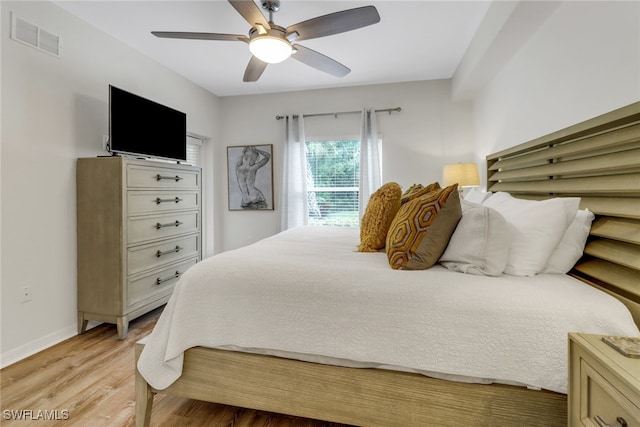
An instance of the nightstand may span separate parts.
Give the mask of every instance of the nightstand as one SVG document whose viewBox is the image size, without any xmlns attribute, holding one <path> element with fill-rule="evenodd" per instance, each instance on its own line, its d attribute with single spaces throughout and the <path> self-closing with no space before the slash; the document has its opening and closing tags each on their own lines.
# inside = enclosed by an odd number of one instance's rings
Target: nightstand
<svg viewBox="0 0 640 427">
<path fill-rule="evenodd" d="M 626 357 L 602 341 L 601 335 L 580 334 L 570 333 L 569 338 L 569 367 L 568 402 L 569 426 L 624 427 L 640 427 L 640 359 Z"/>
</svg>

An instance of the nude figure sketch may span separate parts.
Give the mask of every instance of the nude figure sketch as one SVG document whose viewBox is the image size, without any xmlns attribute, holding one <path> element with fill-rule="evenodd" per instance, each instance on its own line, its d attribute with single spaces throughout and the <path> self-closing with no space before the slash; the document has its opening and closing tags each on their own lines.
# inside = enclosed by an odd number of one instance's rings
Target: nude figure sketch
<svg viewBox="0 0 640 427">
<path fill-rule="evenodd" d="M 261 168 L 268 164 L 271 158 L 270 150 L 271 146 L 246 146 L 244 147 L 232 147 L 236 152 L 237 158 L 234 169 L 235 175 L 235 180 L 240 194 L 232 194 L 230 189 L 230 202 L 231 208 L 237 207 L 238 197 L 239 199 L 239 208 L 245 210 L 270 209 L 269 202 L 269 197 L 271 194 L 271 173 L 261 173 L 263 179 L 258 179 L 259 175 L 258 173 Z M 257 147 L 263 147 L 266 149 L 261 149 Z M 264 192 L 268 192 L 266 196 Z"/>
</svg>

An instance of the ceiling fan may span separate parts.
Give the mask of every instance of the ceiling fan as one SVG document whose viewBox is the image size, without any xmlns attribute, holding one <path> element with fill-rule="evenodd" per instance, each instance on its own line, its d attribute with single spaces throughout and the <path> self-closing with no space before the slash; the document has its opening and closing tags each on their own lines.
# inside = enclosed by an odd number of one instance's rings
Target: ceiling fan
<svg viewBox="0 0 640 427">
<path fill-rule="evenodd" d="M 353 30 L 380 22 L 380 17 L 375 6 L 365 6 L 332 13 L 307 20 L 285 28 L 275 24 L 272 15 L 280 9 L 280 0 L 262 0 L 262 8 L 268 12 L 268 21 L 253 0 L 227 0 L 251 26 L 248 36 L 241 35 L 195 32 L 177 32 L 151 31 L 154 36 L 165 38 L 234 41 L 247 42 L 252 55 L 243 77 L 243 82 L 254 82 L 258 80 L 266 68 L 268 64 L 281 62 L 290 57 L 319 70 L 338 77 L 346 76 L 351 70 L 342 64 L 320 53 L 293 42 L 327 36 Z"/>
</svg>

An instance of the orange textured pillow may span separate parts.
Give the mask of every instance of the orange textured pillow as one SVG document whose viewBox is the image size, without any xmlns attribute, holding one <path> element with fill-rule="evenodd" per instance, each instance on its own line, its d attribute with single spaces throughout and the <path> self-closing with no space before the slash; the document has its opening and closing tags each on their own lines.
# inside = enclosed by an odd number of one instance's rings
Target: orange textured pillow
<svg viewBox="0 0 640 427">
<path fill-rule="evenodd" d="M 415 184 L 410 187 L 403 193 L 401 201 L 402 205 L 409 201 L 428 193 L 437 190 L 441 188 L 438 182 L 434 182 L 434 183 L 424 186 L 420 184 Z"/>
<path fill-rule="evenodd" d="M 387 234 L 390 225 L 397 212 L 400 207 L 400 201 L 402 194 L 401 187 L 396 182 L 390 182 L 383 185 L 371 195 L 361 221 L 360 230 L 360 243 L 358 250 L 362 252 L 375 252 L 384 248 Z"/>
<path fill-rule="evenodd" d="M 429 268 L 435 264 L 444 252 L 462 214 L 460 200 L 456 183 L 454 185 L 428 193 L 413 199 L 401 206 L 390 227 L 386 241 L 386 251 L 390 265 L 394 269 L 416 270 Z"/>
</svg>

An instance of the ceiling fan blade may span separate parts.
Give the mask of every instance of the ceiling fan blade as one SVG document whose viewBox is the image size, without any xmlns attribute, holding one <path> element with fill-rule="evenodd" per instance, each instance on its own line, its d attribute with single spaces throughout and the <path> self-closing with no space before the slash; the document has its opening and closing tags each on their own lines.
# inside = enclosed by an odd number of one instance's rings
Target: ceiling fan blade
<svg viewBox="0 0 640 427">
<path fill-rule="evenodd" d="M 287 34 L 298 33 L 297 41 L 327 36 L 353 30 L 377 23 L 381 20 L 377 10 L 374 6 L 366 6 L 333 13 L 321 16 L 289 26 L 286 30 Z"/>
<path fill-rule="evenodd" d="M 252 57 L 248 64 L 243 77 L 243 82 L 254 82 L 258 80 L 266 68 L 268 63 L 264 62 L 260 60 L 257 57 L 253 56 Z"/>
<path fill-rule="evenodd" d="M 165 38 L 185 39 L 208 40 L 237 41 L 243 41 L 248 42 L 249 38 L 243 35 L 223 34 L 214 33 L 192 32 L 173 32 L 155 31 L 150 32 L 156 37 Z"/>
<path fill-rule="evenodd" d="M 294 51 L 291 57 L 305 64 L 324 72 L 328 73 L 337 77 L 343 77 L 350 73 L 350 69 L 342 64 L 318 52 L 300 45 L 293 45 Z"/>
<path fill-rule="evenodd" d="M 257 24 L 261 25 L 268 30 L 271 28 L 268 21 L 253 0 L 228 0 L 229 2 L 244 19 L 253 27 Z"/>
</svg>

